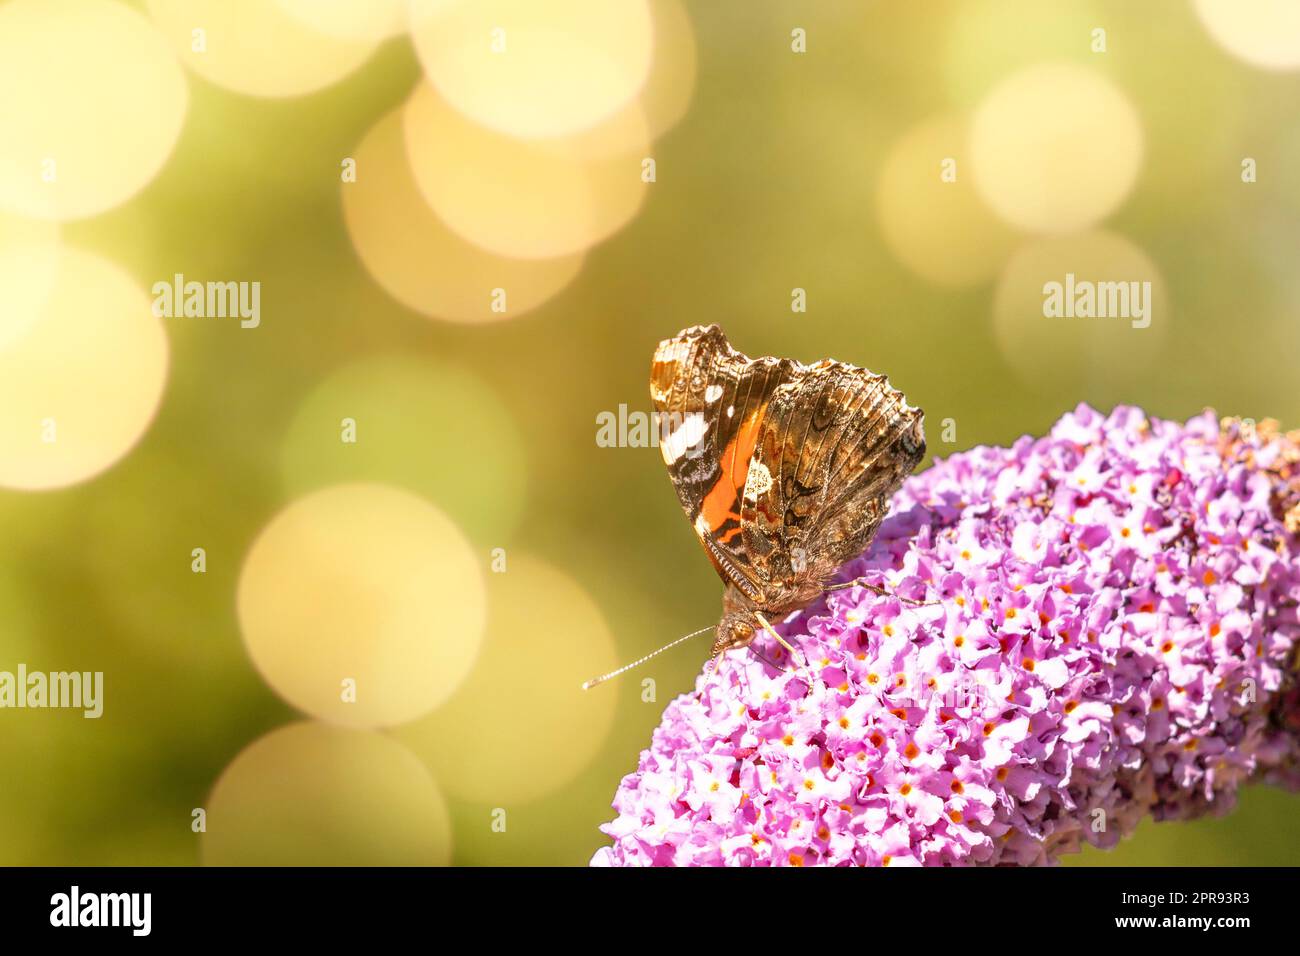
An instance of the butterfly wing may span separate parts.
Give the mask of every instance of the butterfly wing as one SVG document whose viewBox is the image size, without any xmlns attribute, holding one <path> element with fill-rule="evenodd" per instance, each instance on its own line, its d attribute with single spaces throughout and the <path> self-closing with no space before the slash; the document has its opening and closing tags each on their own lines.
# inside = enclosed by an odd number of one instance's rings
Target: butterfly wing
<svg viewBox="0 0 1300 956">
<path fill-rule="evenodd" d="M 732 348 L 718 326 L 692 327 L 659 344 L 652 364 L 650 390 L 658 420 L 660 448 L 682 507 L 721 578 L 757 603 L 763 603 L 763 581 L 743 546 L 741 506 L 754 451 L 772 395 L 789 378 L 797 363 L 771 358 L 752 360 Z"/>
<path fill-rule="evenodd" d="M 902 394 L 890 386 L 887 378 L 859 367 L 827 360 L 812 366 L 797 366 L 789 381 L 777 388 L 768 403 L 750 469 L 750 486 L 741 506 L 742 542 L 757 579 L 765 582 L 772 608 L 811 599 L 834 570 L 863 551 L 886 515 L 890 497 L 924 455 L 923 412 L 908 405 Z"/>
</svg>

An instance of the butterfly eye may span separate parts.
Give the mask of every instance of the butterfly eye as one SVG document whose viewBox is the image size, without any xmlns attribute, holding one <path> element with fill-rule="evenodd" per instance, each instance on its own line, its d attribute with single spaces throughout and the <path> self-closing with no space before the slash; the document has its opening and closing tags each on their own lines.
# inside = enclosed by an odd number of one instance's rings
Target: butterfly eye
<svg viewBox="0 0 1300 956">
<path fill-rule="evenodd" d="M 742 646 L 748 643 L 753 637 L 755 630 L 751 625 L 741 623 L 735 626 L 732 632 L 732 642 L 733 646 Z"/>
</svg>

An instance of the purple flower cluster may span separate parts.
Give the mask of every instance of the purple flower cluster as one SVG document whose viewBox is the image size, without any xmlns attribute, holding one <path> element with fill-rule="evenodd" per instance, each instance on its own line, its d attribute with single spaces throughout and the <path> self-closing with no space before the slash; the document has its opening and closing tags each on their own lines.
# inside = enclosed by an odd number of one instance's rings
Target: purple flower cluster
<svg viewBox="0 0 1300 956">
<path fill-rule="evenodd" d="M 887 589 L 887 596 L 859 586 L 831 592 L 778 628 L 806 657 L 780 671 L 748 649 L 730 653 L 688 694 L 670 703 L 636 772 L 623 779 L 614 801 L 617 818 L 601 828 L 614 842 L 595 853 L 593 865 L 847 865 L 1042 864 L 1087 843 L 1110 848 L 1147 814 L 1164 820 L 1228 809 L 1244 780 L 1300 781 L 1300 711 L 1294 689 L 1300 591 L 1300 464 L 1295 437 L 1202 415 L 1181 426 L 1120 407 L 1107 418 L 1082 405 L 1040 439 L 1024 438 L 1008 449 L 982 447 L 955 455 L 907 481 L 870 550 L 840 573 Z M 755 648 L 774 663 L 786 663 L 776 642 L 761 636 Z"/>
</svg>

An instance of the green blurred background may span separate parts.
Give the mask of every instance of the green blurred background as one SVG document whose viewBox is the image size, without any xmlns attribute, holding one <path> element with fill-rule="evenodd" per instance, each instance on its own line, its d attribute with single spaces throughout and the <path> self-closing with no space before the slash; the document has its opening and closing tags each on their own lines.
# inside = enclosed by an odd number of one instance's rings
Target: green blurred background
<svg viewBox="0 0 1300 956">
<path fill-rule="evenodd" d="M 655 343 L 689 324 L 719 322 L 741 351 L 813 360 L 828 355 L 886 372 L 927 414 L 932 455 L 1042 432 L 1075 403 L 1134 403 L 1157 415 L 1183 419 L 1203 409 L 1298 424 L 1295 248 L 1300 235 L 1300 84 L 1295 73 L 1248 62 L 1222 45 L 1188 2 L 904 2 L 687 0 L 694 76 L 677 60 L 690 108 L 650 146 L 657 173 L 628 224 L 588 249 L 577 277 L 526 314 L 455 322 L 399 303 L 363 265 L 343 212 L 349 183 L 340 182 L 340 163 L 426 79 L 411 39 L 400 31 L 338 80 L 298 96 L 248 95 L 187 69 L 188 106 L 175 148 L 145 188 L 92 217 L 64 217 L 61 242 L 116 262 L 143 290 L 172 276 L 262 282 L 262 325 L 246 331 L 230 320 L 163 318 L 171 367 L 155 418 L 139 442 L 106 471 L 49 491 L 0 490 L 0 668 L 104 670 L 106 715 L 96 722 L 69 711 L 0 711 L 0 864 L 191 864 L 205 862 L 584 864 L 599 845 L 611 798 L 673 695 L 689 689 L 707 649 L 692 644 L 656 659 L 643 673 L 583 695 L 577 682 L 717 619 L 721 588 L 682 517 L 656 448 L 599 448 L 595 416 L 620 407 L 648 412 L 647 371 Z M 246 555 L 275 515 L 310 491 L 359 478 L 410 490 L 454 522 L 471 546 L 487 620 L 484 636 L 436 627 L 435 642 L 482 642 L 474 669 L 447 679 L 431 715 L 397 726 L 283 728 L 315 715 L 285 700 L 249 657 L 236 602 Z M 1138 141 L 1079 134 L 1055 144 L 1063 170 L 1132 153 L 1134 181 L 1070 184 L 1084 196 L 1110 191 L 1083 228 L 1028 228 L 1001 220 L 972 191 L 967 131 L 1003 81 L 1041 63 L 1071 63 L 1126 101 L 1138 123 Z M 1006 265 L 1023 250 L 1079 238 L 1082 262 L 1093 230 L 1105 230 L 1145 258 L 1123 260 L 1162 288 L 1150 329 L 1050 320 L 1006 306 Z M 1072 858 L 1083 864 L 1295 864 L 1300 799 L 1252 787 L 1233 816 L 1185 824 L 1146 824 L 1116 851 Z M 312 636 L 287 634 L 284 667 L 312 655 Z M 340 417 L 358 420 L 356 446 L 339 442 Z M 102 0 L 163 21 L 159 5 Z M 956 159 L 957 183 L 939 184 L 943 158 Z M 192 548 L 207 549 L 207 573 L 191 572 Z M 42 95 L 10 84 L 1 93 L 12 102 Z M 1243 158 L 1257 160 L 1258 182 L 1242 182 Z M 193 809 L 208 809 L 207 833 L 193 832 Z M 794 288 L 806 289 L 807 311 L 791 311 Z M 792 50 L 794 29 L 806 31 L 806 53 Z"/>
</svg>

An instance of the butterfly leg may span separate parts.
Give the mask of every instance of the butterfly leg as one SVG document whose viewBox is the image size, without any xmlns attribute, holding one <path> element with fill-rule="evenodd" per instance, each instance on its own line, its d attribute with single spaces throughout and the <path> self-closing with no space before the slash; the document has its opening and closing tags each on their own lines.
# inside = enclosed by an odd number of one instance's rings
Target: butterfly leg
<svg viewBox="0 0 1300 956">
<path fill-rule="evenodd" d="M 862 578 L 829 586 L 824 590 L 831 591 L 846 589 L 851 587 L 860 586 L 879 595 L 895 597 L 901 602 L 917 607 L 938 606 L 943 602 L 933 601 L 919 601 L 897 595 L 882 587 L 867 582 Z"/>
<path fill-rule="evenodd" d="M 787 671 L 789 668 L 779 664 L 772 660 L 762 653 L 752 644 L 748 646 L 752 653 L 764 663 L 773 669 L 779 672 Z"/>
<path fill-rule="evenodd" d="M 793 662 L 797 650 L 778 633 L 760 612 L 753 612 L 755 618 L 766 632 L 772 637 L 790 653 Z"/>
</svg>

